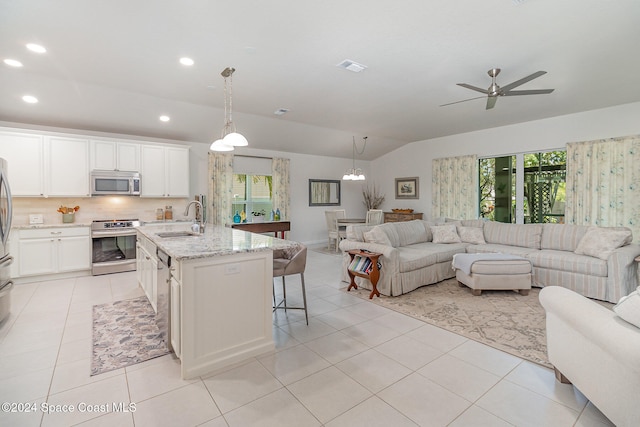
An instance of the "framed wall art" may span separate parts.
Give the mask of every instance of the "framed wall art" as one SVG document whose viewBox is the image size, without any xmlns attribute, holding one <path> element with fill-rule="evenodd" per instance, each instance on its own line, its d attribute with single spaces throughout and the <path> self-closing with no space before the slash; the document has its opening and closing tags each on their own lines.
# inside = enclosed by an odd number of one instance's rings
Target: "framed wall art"
<svg viewBox="0 0 640 427">
<path fill-rule="evenodd" d="M 419 199 L 419 177 L 407 177 L 405 178 L 395 178 L 395 199 Z"/>
</svg>

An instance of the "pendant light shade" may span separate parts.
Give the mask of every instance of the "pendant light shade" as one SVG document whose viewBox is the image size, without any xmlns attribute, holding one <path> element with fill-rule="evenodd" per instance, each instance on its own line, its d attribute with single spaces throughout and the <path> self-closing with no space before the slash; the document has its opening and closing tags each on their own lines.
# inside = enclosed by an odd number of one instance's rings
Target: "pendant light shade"
<svg viewBox="0 0 640 427">
<path fill-rule="evenodd" d="M 364 173 L 363 175 L 362 169 L 355 167 L 355 159 L 356 151 L 355 137 L 353 137 L 353 161 L 352 168 L 347 170 L 345 174 L 343 175 L 342 180 L 348 180 L 361 181 L 366 179 Z M 357 152 L 359 154 L 363 154 L 366 147 L 366 141 L 368 137 L 363 137 L 364 143 L 362 150 Z"/>
<path fill-rule="evenodd" d="M 212 143 L 210 147 L 210 151 L 233 151 L 235 146 L 248 146 L 248 141 L 244 136 L 237 132 L 232 116 L 232 76 L 236 69 L 227 66 L 221 73 L 224 79 L 225 122 L 220 138 Z M 229 78 L 229 83 L 227 86 L 227 78 Z"/>
<path fill-rule="evenodd" d="M 213 151 L 225 152 L 226 151 L 233 151 L 234 147 L 230 145 L 228 145 L 221 139 L 219 139 L 215 141 L 210 145 L 210 150 Z"/>
<path fill-rule="evenodd" d="M 248 146 L 248 142 L 246 138 L 242 135 L 236 132 L 233 132 L 228 134 L 223 138 L 223 142 L 228 145 L 233 146 Z"/>
</svg>

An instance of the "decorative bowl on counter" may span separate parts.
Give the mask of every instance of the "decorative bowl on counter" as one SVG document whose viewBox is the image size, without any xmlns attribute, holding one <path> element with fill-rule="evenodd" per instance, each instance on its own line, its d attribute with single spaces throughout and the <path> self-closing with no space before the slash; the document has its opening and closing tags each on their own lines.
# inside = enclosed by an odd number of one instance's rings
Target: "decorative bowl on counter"
<svg viewBox="0 0 640 427">
<path fill-rule="evenodd" d="M 392 209 L 392 212 L 397 213 L 403 213 L 408 214 L 413 212 L 415 210 L 411 209 Z"/>
</svg>

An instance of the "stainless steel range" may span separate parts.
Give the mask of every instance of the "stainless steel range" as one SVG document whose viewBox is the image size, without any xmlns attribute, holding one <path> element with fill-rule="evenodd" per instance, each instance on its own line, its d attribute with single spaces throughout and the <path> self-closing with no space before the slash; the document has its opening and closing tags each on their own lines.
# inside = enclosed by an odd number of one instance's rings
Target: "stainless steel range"
<svg viewBox="0 0 640 427">
<path fill-rule="evenodd" d="M 125 219 L 121 220 L 97 220 L 92 222 L 91 234 L 92 240 L 92 274 L 97 275 L 136 270 L 136 229 L 140 224 L 139 220 L 135 219 Z"/>
</svg>

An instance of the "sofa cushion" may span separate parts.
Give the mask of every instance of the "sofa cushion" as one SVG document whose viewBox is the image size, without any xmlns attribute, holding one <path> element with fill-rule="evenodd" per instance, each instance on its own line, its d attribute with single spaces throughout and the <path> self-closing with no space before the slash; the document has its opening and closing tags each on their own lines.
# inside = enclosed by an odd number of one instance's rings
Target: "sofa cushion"
<svg viewBox="0 0 640 427">
<path fill-rule="evenodd" d="M 353 241 L 364 242 L 364 233 L 370 231 L 375 226 L 361 225 L 348 225 L 346 228 L 346 235 L 347 239 Z"/>
<path fill-rule="evenodd" d="M 594 276 L 606 277 L 608 273 L 607 261 L 589 256 L 576 254 L 572 252 L 552 250 L 541 250 L 531 253 L 527 256 L 531 261 L 535 267 L 556 270 L 564 271 Z"/>
<path fill-rule="evenodd" d="M 632 234 L 630 229 L 618 229 L 591 226 L 580 241 L 575 251 L 576 254 L 588 255 L 593 257 L 597 257 L 604 260 L 608 259 L 612 252 L 616 249 L 630 243 L 632 239 Z"/>
<path fill-rule="evenodd" d="M 484 236 L 487 243 L 492 243 L 506 245 L 523 247 L 536 249 L 540 249 L 542 230 L 542 224 L 509 224 L 489 221 L 484 224 Z"/>
<path fill-rule="evenodd" d="M 384 231 L 377 227 L 373 227 L 372 229 L 363 233 L 364 241 L 370 243 L 375 243 L 388 246 L 391 246 L 391 243 L 387 235 Z"/>
<path fill-rule="evenodd" d="M 409 246 L 397 248 L 399 261 L 399 271 L 402 273 L 416 270 L 430 266 L 438 263 L 451 262 L 455 253 L 465 253 L 467 245 L 463 243 L 451 244 L 436 244 L 429 242 Z"/>
<path fill-rule="evenodd" d="M 483 219 L 473 219 L 469 220 L 463 220 L 459 221 L 460 225 L 466 227 L 470 227 L 483 228 L 484 225 L 487 221 Z"/>
<path fill-rule="evenodd" d="M 469 245 L 467 248 L 467 253 L 498 253 L 509 254 L 524 257 L 528 257 L 529 254 L 537 252 L 537 250 L 535 249 L 514 246 L 495 244 L 487 244 L 483 245 Z"/>
<path fill-rule="evenodd" d="M 621 318 L 627 322 L 639 328 L 640 328 L 640 286 L 635 291 L 628 295 L 621 298 L 617 304 L 613 307 L 613 311 Z"/>
<path fill-rule="evenodd" d="M 459 235 L 462 242 L 465 242 L 475 244 L 485 244 L 486 242 L 484 238 L 483 229 L 477 227 L 473 227 L 457 226 L 458 235 Z"/>
<path fill-rule="evenodd" d="M 429 235 L 426 230 L 422 220 L 412 220 L 412 221 L 389 223 L 382 224 L 374 227 L 385 232 L 390 242 L 392 247 L 401 247 L 410 245 L 416 243 L 426 242 L 429 241 Z"/>
<path fill-rule="evenodd" d="M 588 226 L 567 224 L 543 224 L 542 227 L 541 249 L 550 249 L 574 252 L 580 241 L 584 236 L 589 228 Z"/>
<path fill-rule="evenodd" d="M 455 224 L 448 225 L 439 225 L 430 227 L 433 237 L 432 239 L 433 243 L 460 243 L 461 241 L 460 237 L 457 232 L 457 228 Z"/>
</svg>

